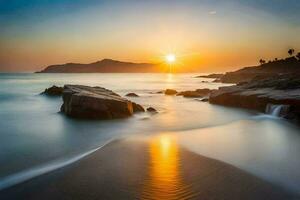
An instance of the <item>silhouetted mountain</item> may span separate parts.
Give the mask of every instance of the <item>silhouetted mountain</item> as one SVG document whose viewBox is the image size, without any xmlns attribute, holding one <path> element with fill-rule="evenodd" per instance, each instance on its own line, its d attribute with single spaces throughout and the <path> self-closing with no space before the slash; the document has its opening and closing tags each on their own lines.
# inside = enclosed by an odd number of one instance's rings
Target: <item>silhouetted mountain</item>
<svg viewBox="0 0 300 200">
<path fill-rule="evenodd" d="M 88 64 L 72 63 L 63 64 L 59 65 L 51 65 L 47 67 L 43 70 L 36 73 L 109 73 L 113 72 L 124 73 L 131 72 L 129 73 L 148 72 L 160 72 L 160 69 L 158 64 L 145 63 L 139 63 L 125 62 L 109 59 L 103 59 L 103 60 Z"/>
</svg>

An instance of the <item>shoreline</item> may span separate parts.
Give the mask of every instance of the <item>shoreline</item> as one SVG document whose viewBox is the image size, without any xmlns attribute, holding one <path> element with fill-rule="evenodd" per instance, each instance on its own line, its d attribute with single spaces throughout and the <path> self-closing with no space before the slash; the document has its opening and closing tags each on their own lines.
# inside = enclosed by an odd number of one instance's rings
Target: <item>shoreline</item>
<svg viewBox="0 0 300 200">
<path fill-rule="evenodd" d="M 0 192 L 0 199 L 103 199 L 197 199 L 201 198 L 206 199 L 291 199 L 295 196 L 280 188 L 228 164 L 193 153 L 185 149 L 177 144 L 176 137 L 166 134 L 162 135 L 144 138 L 124 139 L 111 142 L 100 149 L 72 164 L 42 175 L 22 183 L 6 189 Z"/>
<path fill-rule="evenodd" d="M 38 166 L 9 175 L 5 177 L 0 180 L 0 193 L 2 192 L 1 191 L 14 186 L 30 180 L 43 175 L 68 166 L 74 164 L 72 163 L 78 162 L 88 156 L 99 150 L 107 145 L 112 142 L 113 142 L 113 139 L 106 142 L 102 145 L 96 148 L 92 149 L 88 151 L 72 157 L 67 159 L 56 160 L 46 163 L 42 165 Z"/>
</svg>

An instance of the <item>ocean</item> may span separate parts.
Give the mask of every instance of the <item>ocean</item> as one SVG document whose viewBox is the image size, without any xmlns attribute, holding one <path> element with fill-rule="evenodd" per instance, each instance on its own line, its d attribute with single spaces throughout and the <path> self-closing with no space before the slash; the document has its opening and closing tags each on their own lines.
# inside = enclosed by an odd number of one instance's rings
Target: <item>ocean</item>
<svg viewBox="0 0 300 200">
<path fill-rule="evenodd" d="M 231 164 L 259 177 L 300 194 L 300 161 L 299 157 L 300 147 L 300 134 L 299 127 L 285 120 L 254 111 L 213 105 L 194 98 L 184 98 L 180 96 L 166 96 L 156 92 L 169 88 L 179 91 L 205 88 L 216 89 L 227 84 L 214 83 L 212 79 L 194 78 L 197 74 L 109 74 L 62 74 L 4 73 L 0 76 L 0 190 L 18 183 L 70 164 L 97 150 L 110 141 L 120 138 L 132 137 L 142 135 L 152 135 L 165 133 L 175 135 L 178 139 L 178 143 L 190 151 Z M 145 107 L 153 107 L 158 110 L 158 114 L 141 113 L 129 118 L 107 121 L 70 119 L 59 112 L 62 101 L 61 97 L 48 97 L 40 94 L 44 89 L 53 85 L 61 86 L 65 84 L 79 84 L 105 87 L 123 96 L 130 92 L 134 92 L 141 97 L 127 97 Z"/>
</svg>

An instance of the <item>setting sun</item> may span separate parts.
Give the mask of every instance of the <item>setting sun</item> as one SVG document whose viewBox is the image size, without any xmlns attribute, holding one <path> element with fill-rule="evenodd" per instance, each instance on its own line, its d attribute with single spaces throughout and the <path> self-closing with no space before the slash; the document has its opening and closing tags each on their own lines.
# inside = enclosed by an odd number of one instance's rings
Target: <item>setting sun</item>
<svg viewBox="0 0 300 200">
<path fill-rule="evenodd" d="M 177 57 L 173 54 L 169 54 L 167 55 L 166 56 L 166 60 L 168 63 L 172 63 L 175 62 L 176 58 Z"/>
</svg>

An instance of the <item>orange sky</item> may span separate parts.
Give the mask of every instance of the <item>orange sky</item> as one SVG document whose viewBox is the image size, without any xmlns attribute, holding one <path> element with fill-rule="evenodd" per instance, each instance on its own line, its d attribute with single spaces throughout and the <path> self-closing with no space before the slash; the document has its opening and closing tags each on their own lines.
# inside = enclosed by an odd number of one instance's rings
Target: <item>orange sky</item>
<svg viewBox="0 0 300 200">
<path fill-rule="evenodd" d="M 96 3 L 89 5 L 77 0 L 75 6 L 66 0 L 65 5 L 61 3 L 40 5 L 25 6 L 6 13 L 3 11 L 0 20 L 1 26 L 5 28 L 0 33 L 0 71 L 37 71 L 48 65 L 69 62 L 91 63 L 104 58 L 109 58 L 126 61 L 141 62 L 162 62 L 166 54 L 173 53 L 177 56 L 176 67 L 182 71 L 216 72 L 233 70 L 243 66 L 256 65 L 260 58 L 269 59 L 287 56 L 286 50 L 291 47 L 295 48 L 300 47 L 300 28 L 298 23 L 292 20 L 293 14 L 291 9 L 288 15 L 276 12 L 275 8 L 271 9 L 243 3 L 237 0 L 233 0 L 226 3 L 219 1 L 188 1 L 184 2 L 168 1 L 161 3 L 155 0 L 151 3 L 131 1 L 124 3 L 110 2 Z"/>
</svg>

